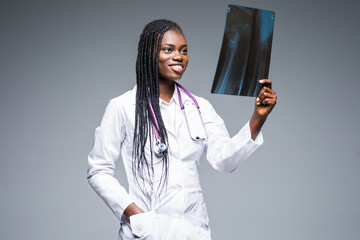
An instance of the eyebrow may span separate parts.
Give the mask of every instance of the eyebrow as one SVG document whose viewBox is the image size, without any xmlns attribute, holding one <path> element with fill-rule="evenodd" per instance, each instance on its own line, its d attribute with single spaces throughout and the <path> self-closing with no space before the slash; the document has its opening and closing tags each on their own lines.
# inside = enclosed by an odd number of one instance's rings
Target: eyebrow
<svg viewBox="0 0 360 240">
<path fill-rule="evenodd" d="M 161 47 L 165 46 L 169 46 L 175 48 L 175 45 L 166 43 L 162 44 L 161 43 Z M 186 44 L 182 45 L 181 44 L 181 48 L 189 46 Z"/>
</svg>

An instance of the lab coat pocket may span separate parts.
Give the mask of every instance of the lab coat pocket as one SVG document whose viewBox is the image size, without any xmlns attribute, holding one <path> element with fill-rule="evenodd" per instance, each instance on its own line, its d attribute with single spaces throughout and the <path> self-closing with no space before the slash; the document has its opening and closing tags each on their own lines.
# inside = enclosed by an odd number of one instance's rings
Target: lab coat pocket
<svg viewBox="0 0 360 240">
<path fill-rule="evenodd" d="M 130 223 L 132 231 L 133 234 L 140 239 L 148 239 L 148 240 L 152 239 L 156 239 L 156 236 L 155 236 L 157 228 L 156 219 L 155 213 L 152 211 L 151 211 L 143 213 L 137 214 L 130 216 Z"/>
</svg>

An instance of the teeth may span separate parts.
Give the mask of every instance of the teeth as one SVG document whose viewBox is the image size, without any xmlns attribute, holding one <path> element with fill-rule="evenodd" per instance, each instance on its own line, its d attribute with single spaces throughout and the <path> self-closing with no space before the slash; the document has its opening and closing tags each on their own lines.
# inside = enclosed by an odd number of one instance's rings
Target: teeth
<svg viewBox="0 0 360 240">
<path fill-rule="evenodd" d="M 178 69 L 182 68 L 181 69 L 184 67 L 180 65 L 172 65 L 171 67 Z"/>
</svg>

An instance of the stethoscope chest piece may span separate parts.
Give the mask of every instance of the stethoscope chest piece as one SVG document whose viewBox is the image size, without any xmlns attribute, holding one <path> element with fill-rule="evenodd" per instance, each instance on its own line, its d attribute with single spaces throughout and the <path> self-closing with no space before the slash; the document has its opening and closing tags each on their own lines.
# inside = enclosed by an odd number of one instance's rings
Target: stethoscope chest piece
<svg viewBox="0 0 360 240">
<path fill-rule="evenodd" d="M 164 151 L 165 152 L 167 149 L 167 144 L 164 143 L 159 140 L 156 140 L 154 147 L 154 152 L 157 157 L 161 157 Z"/>
</svg>

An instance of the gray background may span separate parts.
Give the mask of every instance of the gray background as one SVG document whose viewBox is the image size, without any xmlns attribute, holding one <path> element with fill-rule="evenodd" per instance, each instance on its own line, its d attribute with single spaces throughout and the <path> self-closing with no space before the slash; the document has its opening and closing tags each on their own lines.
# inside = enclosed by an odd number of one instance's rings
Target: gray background
<svg viewBox="0 0 360 240">
<path fill-rule="evenodd" d="M 133 87 L 135 83 L 135 62 L 138 38 L 145 24 L 155 18 L 167 18 L 177 21 L 184 30 L 189 45 L 190 64 L 181 82 L 194 93 L 209 99 L 227 124 L 230 133 L 234 134 L 251 117 L 254 98 L 216 95 L 211 95 L 210 90 L 216 68 L 223 34 L 227 1 L 115 1 L 101 0 L 32 1 L 0 0 L 0 155 L 0 240 L 33 239 L 116 239 L 119 222 L 86 182 L 87 156 L 92 146 L 94 130 L 98 125 L 108 101 Z M 250 0 L 232 3 L 275 11 L 276 15 L 270 76 L 279 98 L 278 103 L 263 129 L 265 144 L 232 174 L 217 173 L 205 160 L 202 165 L 202 182 L 214 239 L 308 239 L 360 239 L 360 176 L 359 105 L 358 101 L 359 81 L 359 5 L 355 1 L 288 1 Z M 122 164 L 118 164 L 118 178 L 124 183 Z"/>
</svg>

